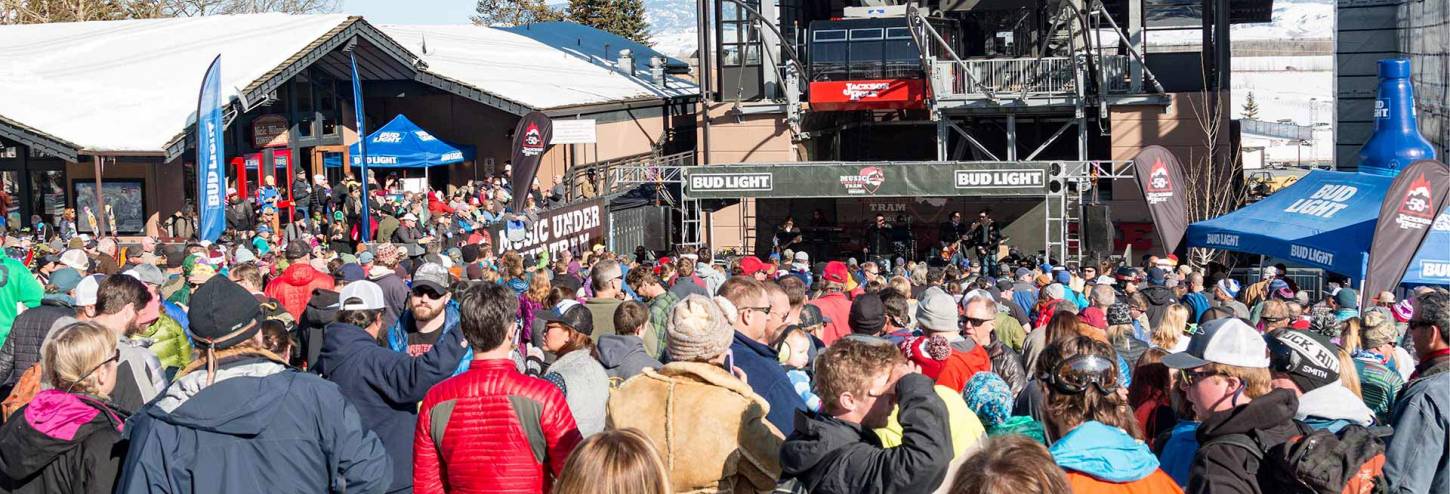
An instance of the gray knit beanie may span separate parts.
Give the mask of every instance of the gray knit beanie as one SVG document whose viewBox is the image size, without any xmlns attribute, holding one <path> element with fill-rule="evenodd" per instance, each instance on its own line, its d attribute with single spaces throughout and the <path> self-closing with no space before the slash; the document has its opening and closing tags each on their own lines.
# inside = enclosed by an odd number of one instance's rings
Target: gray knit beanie
<svg viewBox="0 0 1450 494">
<path fill-rule="evenodd" d="M 734 330 L 728 321 L 724 312 L 712 299 L 699 295 L 690 295 L 676 303 L 671 311 L 667 329 L 668 341 L 667 347 L 671 359 L 675 361 L 707 361 L 727 351 L 734 337 Z"/>
<path fill-rule="evenodd" d="M 925 331 L 934 332 L 956 332 L 960 330 L 957 306 L 949 295 L 939 291 L 928 291 L 923 294 L 923 298 L 918 302 L 917 315 L 919 323 Z"/>
</svg>

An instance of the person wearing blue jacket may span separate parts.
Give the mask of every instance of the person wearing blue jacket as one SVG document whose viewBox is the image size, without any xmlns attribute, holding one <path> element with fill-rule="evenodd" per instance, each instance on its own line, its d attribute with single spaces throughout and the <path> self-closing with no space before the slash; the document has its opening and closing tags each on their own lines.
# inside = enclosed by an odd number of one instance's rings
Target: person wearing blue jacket
<svg viewBox="0 0 1450 494">
<path fill-rule="evenodd" d="M 377 336 L 381 329 L 381 313 L 384 307 L 382 289 L 372 282 L 361 281 L 345 285 L 339 297 L 340 303 L 337 321 L 325 329 L 323 347 L 315 369 L 328 380 L 337 384 L 346 398 L 357 408 L 364 426 L 378 435 L 392 461 L 393 477 L 388 492 L 406 492 L 412 489 L 412 463 L 414 431 L 417 420 L 417 405 L 434 385 L 450 377 L 465 353 L 466 345 L 460 331 L 445 331 L 428 351 L 418 356 L 392 351 L 376 344 Z"/>
<path fill-rule="evenodd" d="M 428 352 L 438 339 L 449 333 L 459 333 L 459 311 L 457 302 L 452 299 L 448 289 L 452 281 L 447 269 L 435 263 L 425 263 L 413 275 L 411 292 L 407 302 L 407 308 L 387 330 L 386 343 L 391 350 L 417 357 Z M 467 371 L 473 358 L 472 349 L 466 349 L 465 354 L 451 375 L 457 375 Z"/>
<path fill-rule="evenodd" d="M 1043 409 L 1061 411 L 1043 418 L 1050 439 L 1055 439 L 1049 451 L 1056 462 L 1066 473 L 1071 490 L 1076 494 L 1153 492 L 1176 493 L 1182 490 L 1168 474 L 1159 468 L 1159 461 L 1141 438 L 1140 428 L 1121 390 L 1127 386 L 1113 357 L 1116 353 L 1109 344 L 1086 336 L 1079 336 L 1057 341 L 1045 349 L 1040 359 L 1040 385 L 1045 392 Z"/>
<path fill-rule="evenodd" d="M 730 347 L 733 365 L 745 372 L 747 384 L 770 405 L 766 419 L 788 438 L 795 427 L 794 415 L 797 410 L 808 411 L 805 402 L 797 392 L 780 364 L 778 353 L 767 344 L 767 328 L 771 306 L 767 292 L 762 283 L 748 277 L 738 276 L 729 279 L 720 288 L 721 296 L 716 298 L 727 315 L 732 313 L 736 316 L 732 322 L 735 329 L 735 335 Z"/>
<path fill-rule="evenodd" d="M 381 493 L 392 483 L 392 470 L 381 440 L 362 424 L 357 408 L 350 403 L 335 384 L 288 367 L 283 359 L 261 348 L 261 307 L 247 291 L 226 277 L 215 276 L 192 295 L 191 332 L 202 355 L 180 371 L 172 385 L 128 420 L 124 432 L 129 444 L 115 492 L 122 494 L 168 492 L 248 493 L 265 492 L 322 492 Z"/>
</svg>

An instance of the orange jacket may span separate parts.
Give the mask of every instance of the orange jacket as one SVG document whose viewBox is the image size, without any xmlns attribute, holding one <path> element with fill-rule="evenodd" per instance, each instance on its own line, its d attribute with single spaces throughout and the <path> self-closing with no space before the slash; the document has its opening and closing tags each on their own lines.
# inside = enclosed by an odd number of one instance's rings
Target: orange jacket
<svg viewBox="0 0 1450 494">
<path fill-rule="evenodd" d="M 1170 476 L 1160 469 L 1147 476 L 1134 482 L 1114 483 L 1100 480 L 1086 474 L 1074 471 L 1067 471 L 1067 478 L 1071 491 L 1075 494 L 1171 494 L 1183 492 Z"/>
<path fill-rule="evenodd" d="M 936 380 L 937 384 L 954 390 L 958 393 L 962 392 L 968 380 L 978 372 L 993 370 L 990 356 L 981 345 L 976 345 L 969 351 L 965 352 L 953 350 Z"/>
</svg>

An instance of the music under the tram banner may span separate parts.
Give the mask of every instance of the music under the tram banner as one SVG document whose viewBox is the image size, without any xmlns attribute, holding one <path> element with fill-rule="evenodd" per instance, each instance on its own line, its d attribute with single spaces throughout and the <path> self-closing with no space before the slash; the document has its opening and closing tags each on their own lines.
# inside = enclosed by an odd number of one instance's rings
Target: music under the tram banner
<svg viewBox="0 0 1450 494">
<path fill-rule="evenodd" d="M 715 166 L 687 171 L 686 195 L 693 199 L 739 198 L 838 198 L 861 197 L 962 196 L 1043 196 L 1047 194 L 1052 170 L 1052 162 L 866 162 L 862 163 L 789 163 Z"/>
</svg>

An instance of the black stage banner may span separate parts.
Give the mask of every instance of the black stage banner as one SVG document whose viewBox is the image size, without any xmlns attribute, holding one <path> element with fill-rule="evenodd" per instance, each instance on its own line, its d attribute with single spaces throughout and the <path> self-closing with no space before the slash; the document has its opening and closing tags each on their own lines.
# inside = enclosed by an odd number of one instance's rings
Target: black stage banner
<svg viewBox="0 0 1450 494">
<path fill-rule="evenodd" d="M 687 169 L 685 196 L 691 199 L 769 198 L 943 197 L 957 196 L 1044 197 L 1048 192 L 1050 162 L 863 162 L 859 163 L 788 163 L 710 166 Z"/>
<path fill-rule="evenodd" d="M 1371 245 L 1367 271 L 1361 296 L 1368 300 L 1383 291 L 1388 291 L 1399 285 L 1412 259 L 1419 250 L 1440 209 L 1444 208 L 1450 183 L 1450 171 L 1444 163 L 1432 160 L 1420 160 L 1402 170 L 1390 186 L 1383 200 Z"/>
<path fill-rule="evenodd" d="M 507 250 L 517 250 L 521 255 L 537 254 L 545 250 L 555 254 L 568 250 L 578 253 L 587 250 L 593 243 L 602 243 L 605 231 L 604 221 L 607 210 L 605 199 L 600 198 L 544 211 L 524 222 L 525 233 L 521 241 L 510 241 L 507 231 L 507 221 L 499 222 L 488 228 L 496 255 L 502 256 Z"/>
</svg>

